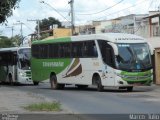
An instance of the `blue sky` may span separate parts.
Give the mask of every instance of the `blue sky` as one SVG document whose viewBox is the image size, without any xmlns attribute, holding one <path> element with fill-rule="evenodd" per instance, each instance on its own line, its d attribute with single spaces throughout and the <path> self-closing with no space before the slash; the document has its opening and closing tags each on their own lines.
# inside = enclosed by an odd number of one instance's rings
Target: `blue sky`
<svg viewBox="0 0 160 120">
<path fill-rule="evenodd" d="M 116 3 L 120 2 L 122 0 L 73 0 L 75 1 L 74 5 L 75 9 L 75 24 L 78 25 L 83 24 L 87 24 L 91 23 L 92 20 L 95 20 L 110 19 L 130 14 L 144 14 L 148 13 L 149 10 L 157 10 L 158 6 L 159 4 L 160 6 L 160 1 L 158 0 L 123 0 L 120 4 L 115 5 Z M 69 17 L 70 7 L 68 3 L 69 0 L 43 0 L 51 6 L 44 4 L 40 3 L 41 0 L 21 0 L 21 1 L 18 8 L 13 11 L 13 16 L 8 18 L 8 23 L 7 23 L 9 27 L 14 26 L 14 35 L 19 34 L 20 34 L 20 25 L 12 25 L 18 22 L 16 21 L 20 21 L 24 23 L 22 27 L 23 29 L 23 35 L 26 36 L 29 34 L 33 33 L 35 30 L 36 23 L 27 21 L 27 19 L 40 19 L 51 17 L 55 17 L 55 18 L 60 20 L 61 21 L 66 21 L 61 15 L 62 15 L 69 21 L 70 21 L 70 15 Z M 0 31 L 3 31 L 2 34 L 10 37 L 12 32 L 11 33 L 11 28 L 6 28 L 6 26 L 0 26 Z M 107 8 L 111 6 L 116 5 L 108 10 L 104 10 Z M 56 9 L 61 14 L 60 16 L 54 9 Z M 129 7 L 133 5 L 137 5 L 133 7 Z M 101 13 L 95 14 L 97 12 Z M 99 12 L 101 11 L 103 11 L 103 12 Z M 129 9 L 124 9 L 127 8 Z M 119 11 L 121 12 L 116 12 Z M 89 15 L 84 15 L 87 14 Z"/>
</svg>

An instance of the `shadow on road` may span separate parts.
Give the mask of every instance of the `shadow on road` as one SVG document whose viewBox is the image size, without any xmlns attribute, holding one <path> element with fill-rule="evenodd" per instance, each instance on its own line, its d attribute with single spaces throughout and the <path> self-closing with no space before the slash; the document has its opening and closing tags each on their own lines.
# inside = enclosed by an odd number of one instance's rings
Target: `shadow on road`
<svg viewBox="0 0 160 120">
<path fill-rule="evenodd" d="M 14 83 L 13 84 L 7 83 L 0 83 L 1 86 L 36 86 L 32 84 L 26 84 Z"/>
<path fill-rule="evenodd" d="M 105 92 L 122 93 L 135 93 L 146 92 L 150 92 L 154 90 L 154 88 L 152 87 L 135 87 L 132 92 L 129 92 L 125 89 L 111 88 L 107 88 L 106 86 L 103 91 L 102 92 L 102 93 Z M 89 87 L 84 89 L 80 89 L 76 87 L 72 87 L 74 86 L 70 87 L 66 86 L 65 88 L 60 90 L 55 90 L 58 91 L 70 91 L 81 92 L 79 91 L 83 92 L 81 91 L 86 92 L 84 91 L 89 92 L 98 92 L 96 88 L 92 87 Z M 40 87 L 37 89 L 51 90 L 53 90 L 49 87 Z"/>
<path fill-rule="evenodd" d="M 135 93 L 146 92 L 150 92 L 155 90 L 156 88 L 153 86 L 137 86 L 135 87 L 134 87 L 132 92 L 128 92 L 126 89 L 120 89 L 113 87 L 105 87 L 103 91 L 102 90 L 102 94 L 104 92 L 121 93 Z M 48 84 L 41 83 L 41 84 L 36 86 L 32 84 L 15 84 L 11 85 L 8 83 L 0 83 L 0 85 L 10 87 L 8 86 L 15 87 L 35 87 L 36 89 L 51 90 L 53 90 L 49 87 L 51 86 Z M 82 89 L 77 87 L 73 85 L 67 85 L 63 88 L 65 89 L 57 90 L 55 91 L 72 91 L 79 92 L 79 91 L 83 92 L 81 91 L 86 92 L 84 91 L 89 92 L 98 92 L 96 87 L 94 86 L 89 86 L 88 88 L 84 88 Z"/>
</svg>

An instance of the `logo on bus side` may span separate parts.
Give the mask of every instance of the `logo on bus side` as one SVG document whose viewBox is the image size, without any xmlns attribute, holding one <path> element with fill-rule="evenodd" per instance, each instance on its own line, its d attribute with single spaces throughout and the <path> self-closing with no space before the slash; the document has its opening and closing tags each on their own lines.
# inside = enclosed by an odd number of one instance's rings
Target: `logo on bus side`
<svg viewBox="0 0 160 120">
<path fill-rule="evenodd" d="M 64 66 L 64 62 L 43 62 L 43 67 L 63 67 Z"/>
<path fill-rule="evenodd" d="M 82 73 L 82 66 L 80 62 L 80 59 L 79 58 L 75 58 L 74 60 L 73 58 L 73 61 L 71 65 L 66 73 L 66 76 L 65 74 L 64 78 L 69 77 L 76 76 Z"/>
</svg>

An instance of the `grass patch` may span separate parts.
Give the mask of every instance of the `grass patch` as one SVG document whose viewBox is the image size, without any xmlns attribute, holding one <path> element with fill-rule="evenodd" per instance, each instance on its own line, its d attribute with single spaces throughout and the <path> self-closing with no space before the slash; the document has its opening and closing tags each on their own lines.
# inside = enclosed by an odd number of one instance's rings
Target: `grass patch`
<svg viewBox="0 0 160 120">
<path fill-rule="evenodd" d="M 28 105 L 29 106 L 24 107 L 24 109 L 31 111 L 60 111 L 61 110 L 61 106 L 60 103 L 56 102 L 45 102 L 41 103 L 36 103 Z"/>
</svg>

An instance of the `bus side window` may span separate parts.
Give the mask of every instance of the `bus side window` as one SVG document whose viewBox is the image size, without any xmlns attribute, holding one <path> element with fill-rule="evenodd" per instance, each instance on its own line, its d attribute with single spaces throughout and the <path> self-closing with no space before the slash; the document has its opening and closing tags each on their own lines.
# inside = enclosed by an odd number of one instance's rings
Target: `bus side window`
<svg viewBox="0 0 160 120">
<path fill-rule="evenodd" d="M 41 53 L 40 51 L 41 55 L 41 58 L 48 58 L 48 45 L 46 44 L 42 45 L 41 46 Z"/>
<path fill-rule="evenodd" d="M 102 40 L 98 40 L 98 42 L 100 49 L 102 57 L 102 58 L 104 62 L 105 63 L 110 66 L 112 67 L 116 66 L 114 64 L 114 59 L 113 58 L 114 54 L 112 46 L 110 46 L 107 42 L 107 41 Z"/>
<path fill-rule="evenodd" d="M 113 66 L 113 59 L 112 55 L 111 48 L 106 48 L 105 52 L 106 50 L 106 57 L 105 55 L 106 58 L 105 59 L 107 64 L 111 66 Z"/>
<path fill-rule="evenodd" d="M 93 41 L 91 45 L 92 45 L 92 52 L 91 50 L 93 57 L 98 57 L 97 48 L 95 42 Z"/>
<path fill-rule="evenodd" d="M 72 43 L 71 53 L 71 57 L 74 58 L 76 55 L 76 48 L 75 43 Z"/>
<path fill-rule="evenodd" d="M 40 58 L 40 50 L 39 45 L 32 45 L 31 49 L 32 53 L 32 56 L 36 58 Z"/>
<path fill-rule="evenodd" d="M 86 41 L 88 42 L 84 42 L 83 53 L 84 56 L 87 57 L 97 57 L 98 56 L 97 51 L 96 45 L 94 41 Z"/>
<path fill-rule="evenodd" d="M 64 53 L 64 57 L 66 58 L 70 58 L 71 56 L 71 44 L 69 43 L 65 43 L 63 47 Z"/>
<path fill-rule="evenodd" d="M 12 58 L 12 64 L 15 65 L 17 64 L 17 54 L 15 53 L 13 53 Z"/>
<path fill-rule="evenodd" d="M 48 54 L 50 55 L 48 55 L 50 59 L 54 58 L 58 58 L 59 57 L 58 54 L 58 44 L 50 44 L 48 45 L 49 47 L 48 53 L 49 52 Z"/>
<path fill-rule="evenodd" d="M 64 56 L 64 52 L 62 44 L 58 44 L 58 52 L 59 58 L 63 58 Z"/>
<path fill-rule="evenodd" d="M 0 55 L 0 66 L 3 65 L 3 58 L 1 52 Z"/>
<path fill-rule="evenodd" d="M 4 53 L 0 53 L 0 66 L 3 66 L 7 64 L 7 61 L 5 59 Z"/>
<path fill-rule="evenodd" d="M 72 44 L 71 57 L 75 58 L 80 57 L 80 58 L 84 56 L 82 56 L 83 42 L 73 42 Z"/>
</svg>

